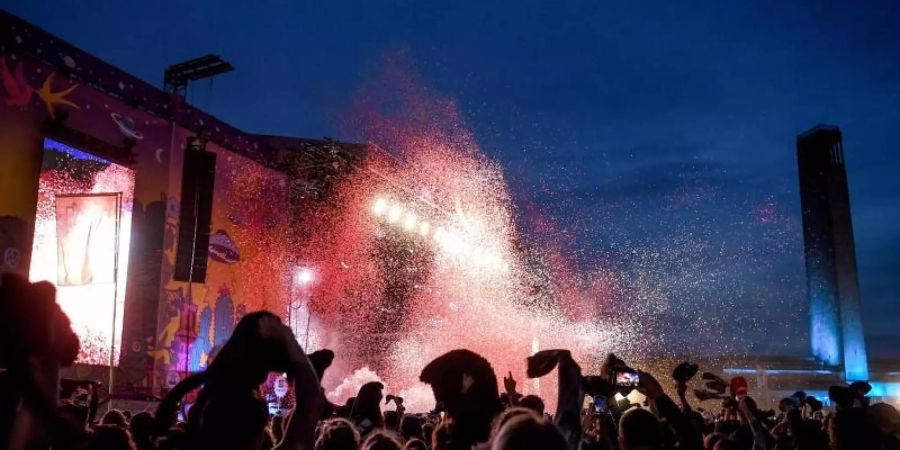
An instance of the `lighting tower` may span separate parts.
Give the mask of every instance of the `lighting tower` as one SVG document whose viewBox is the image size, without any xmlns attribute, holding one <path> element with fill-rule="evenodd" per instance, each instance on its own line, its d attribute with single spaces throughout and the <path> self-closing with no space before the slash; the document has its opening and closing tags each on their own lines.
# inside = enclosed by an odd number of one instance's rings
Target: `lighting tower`
<svg viewBox="0 0 900 450">
<path fill-rule="evenodd" d="M 207 78 L 234 70 L 234 67 L 217 55 L 208 55 L 175 64 L 168 67 L 164 73 L 164 85 L 167 92 L 184 97 L 189 82 Z"/>
</svg>

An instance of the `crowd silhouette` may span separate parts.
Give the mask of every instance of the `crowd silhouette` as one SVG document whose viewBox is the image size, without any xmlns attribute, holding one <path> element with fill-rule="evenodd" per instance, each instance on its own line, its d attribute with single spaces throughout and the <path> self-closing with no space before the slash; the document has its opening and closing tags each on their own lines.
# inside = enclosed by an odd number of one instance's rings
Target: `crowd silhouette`
<svg viewBox="0 0 900 450">
<path fill-rule="evenodd" d="M 688 382 L 697 376 L 699 367 L 685 362 L 670 373 L 677 390 L 672 398 L 653 374 L 634 369 L 611 353 L 598 375 L 586 375 L 568 350 L 543 350 L 523 361 L 528 377 L 558 376 L 556 410 L 549 414 L 541 397 L 520 394 L 511 372 L 499 380 L 488 360 L 466 349 L 454 350 L 424 364 L 419 379 L 433 390 L 435 409 L 425 414 L 406 413 L 402 398 L 385 394 L 383 384 L 374 381 L 361 386 L 356 396 L 341 406 L 328 401 L 319 383 L 335 356 L 329 349 L 306 354 L 289 328 L 272 312 L 253 312 L 242 318 L 229 339 L 205 371 L 186 377 L 163 397 L 154 411 L 130 412 L 110 409 L 98 420 L 97 384 L 85 383 L 86 401 L 60 400 L 61 386 L 59 368 L 73 364 L 80 346 L 63 311 L 56 305 L 54 287 L 5 274 L 0 285 L 0 434 L 3 447 L 13 450 L 32 449 L 160 450 L 229 449 L 367 450 L 548 449 L 648 450 L 663 449 L 710 450 L 752 449 L 839 450 L 900 450 L 900 418 L 896 409 L 886 403 L 869 404 L 867 383 L 831 387 L 829 395 L 833 408 L 800 391 L 780 401 L 777 410 L 762 411 L 739 376 L 728 381 L 706 371 L 700 376 L 707 389 L 695 391 L 697 399 L 717 401 L 716 412 L 693 407 L 688 398 Z M 284 413 L 272 414 L 259 388 L 272 372 L 287 374 L 295 405 Z M 647 398 L 644 404 L 632 405 L 615 399 L 635 388 Z M 184 397 L 195 391 L 194 401 L 183 417 L 179 414 Z"/>
</svg>

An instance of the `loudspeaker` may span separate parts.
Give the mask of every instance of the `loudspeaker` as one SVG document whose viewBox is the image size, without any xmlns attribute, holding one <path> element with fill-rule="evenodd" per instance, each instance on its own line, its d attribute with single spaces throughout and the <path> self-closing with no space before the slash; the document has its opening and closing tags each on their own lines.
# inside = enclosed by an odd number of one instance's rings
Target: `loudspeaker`
<svg viewBox="0 0 900 450">
<path fill-rule="evenodd" d="M 177 249 L 175 261 L 174 280 L 179 281 L 186 281 L 204 283 L 206 278 L 216 163 L 216 154 L 205 151 L 205 143 L 193 137 L 188 139 L 183 168 Z"/>
</svg>

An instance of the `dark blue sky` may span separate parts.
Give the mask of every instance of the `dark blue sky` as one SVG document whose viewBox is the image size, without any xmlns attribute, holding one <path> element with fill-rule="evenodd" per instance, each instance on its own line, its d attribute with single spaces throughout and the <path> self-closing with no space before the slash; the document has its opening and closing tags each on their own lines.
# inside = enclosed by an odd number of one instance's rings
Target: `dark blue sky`
<svg viewBox="0 0 900 450">
<path fill-rule="evenodd" d="M 386 55 L 401 53 L 425 83 L 457 101 L 486 154 L 502 162 L 518 198 L 557 218 L 567 248 L 583 269 L 608 265 L 645 282 L 642 288 L 665 298 L 659 313 L 672 323 L 701 322 L 704 314 L 717 315 L 732 344 L 768 352 L 804 351 L 806 333 L 803 267 L 794 143 L 797 134 L 821 121 L 839 125 L 844 132 L 866 324 L 870 346 L 879 354 L 898 355 L 900 307 L 900 155 L 895 144 L 900 115 L 900 4 L 889 0 L 865 2 L 865 6 L 822 1 L 693 2 L 689 10 L 680 2 L 557 2 L 553 1 L 335 2 L 195 2 L 13 1 L 3 7 L 124 69 L 159 85 L 165 65 L 212 52 L 224 56 L 238 71 L 193 88 L 190 101 L 247 131 L 312 137 L 365 138 L 342 131 L 342 116 L 359 87 L 378 73 Z M 672 345 L 710 345 L 719 338 L 713 335 L 696 344 L 687 337 L 673 338 Z"/>
</svg>

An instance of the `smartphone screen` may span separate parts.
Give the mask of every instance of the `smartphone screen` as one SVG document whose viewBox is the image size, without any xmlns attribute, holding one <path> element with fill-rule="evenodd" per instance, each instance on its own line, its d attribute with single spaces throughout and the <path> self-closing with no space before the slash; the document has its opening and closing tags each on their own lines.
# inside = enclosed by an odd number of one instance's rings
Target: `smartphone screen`
<svg viewBox="0 0 900 450">
<path fill-rule="evenodd" d="M 637 387 L 639 384 L 639 374 L 635 371 L 617 371 L 615 374 L 615 383 L 617 386 L 628 387 Z"/>
<path fill-rule="evenodd" d="M 606 413 L 608 406 L 606 397 L 599 395 L 594 397 L 594 403 L 595 411 L 599 413 Z"/>
</svg>

